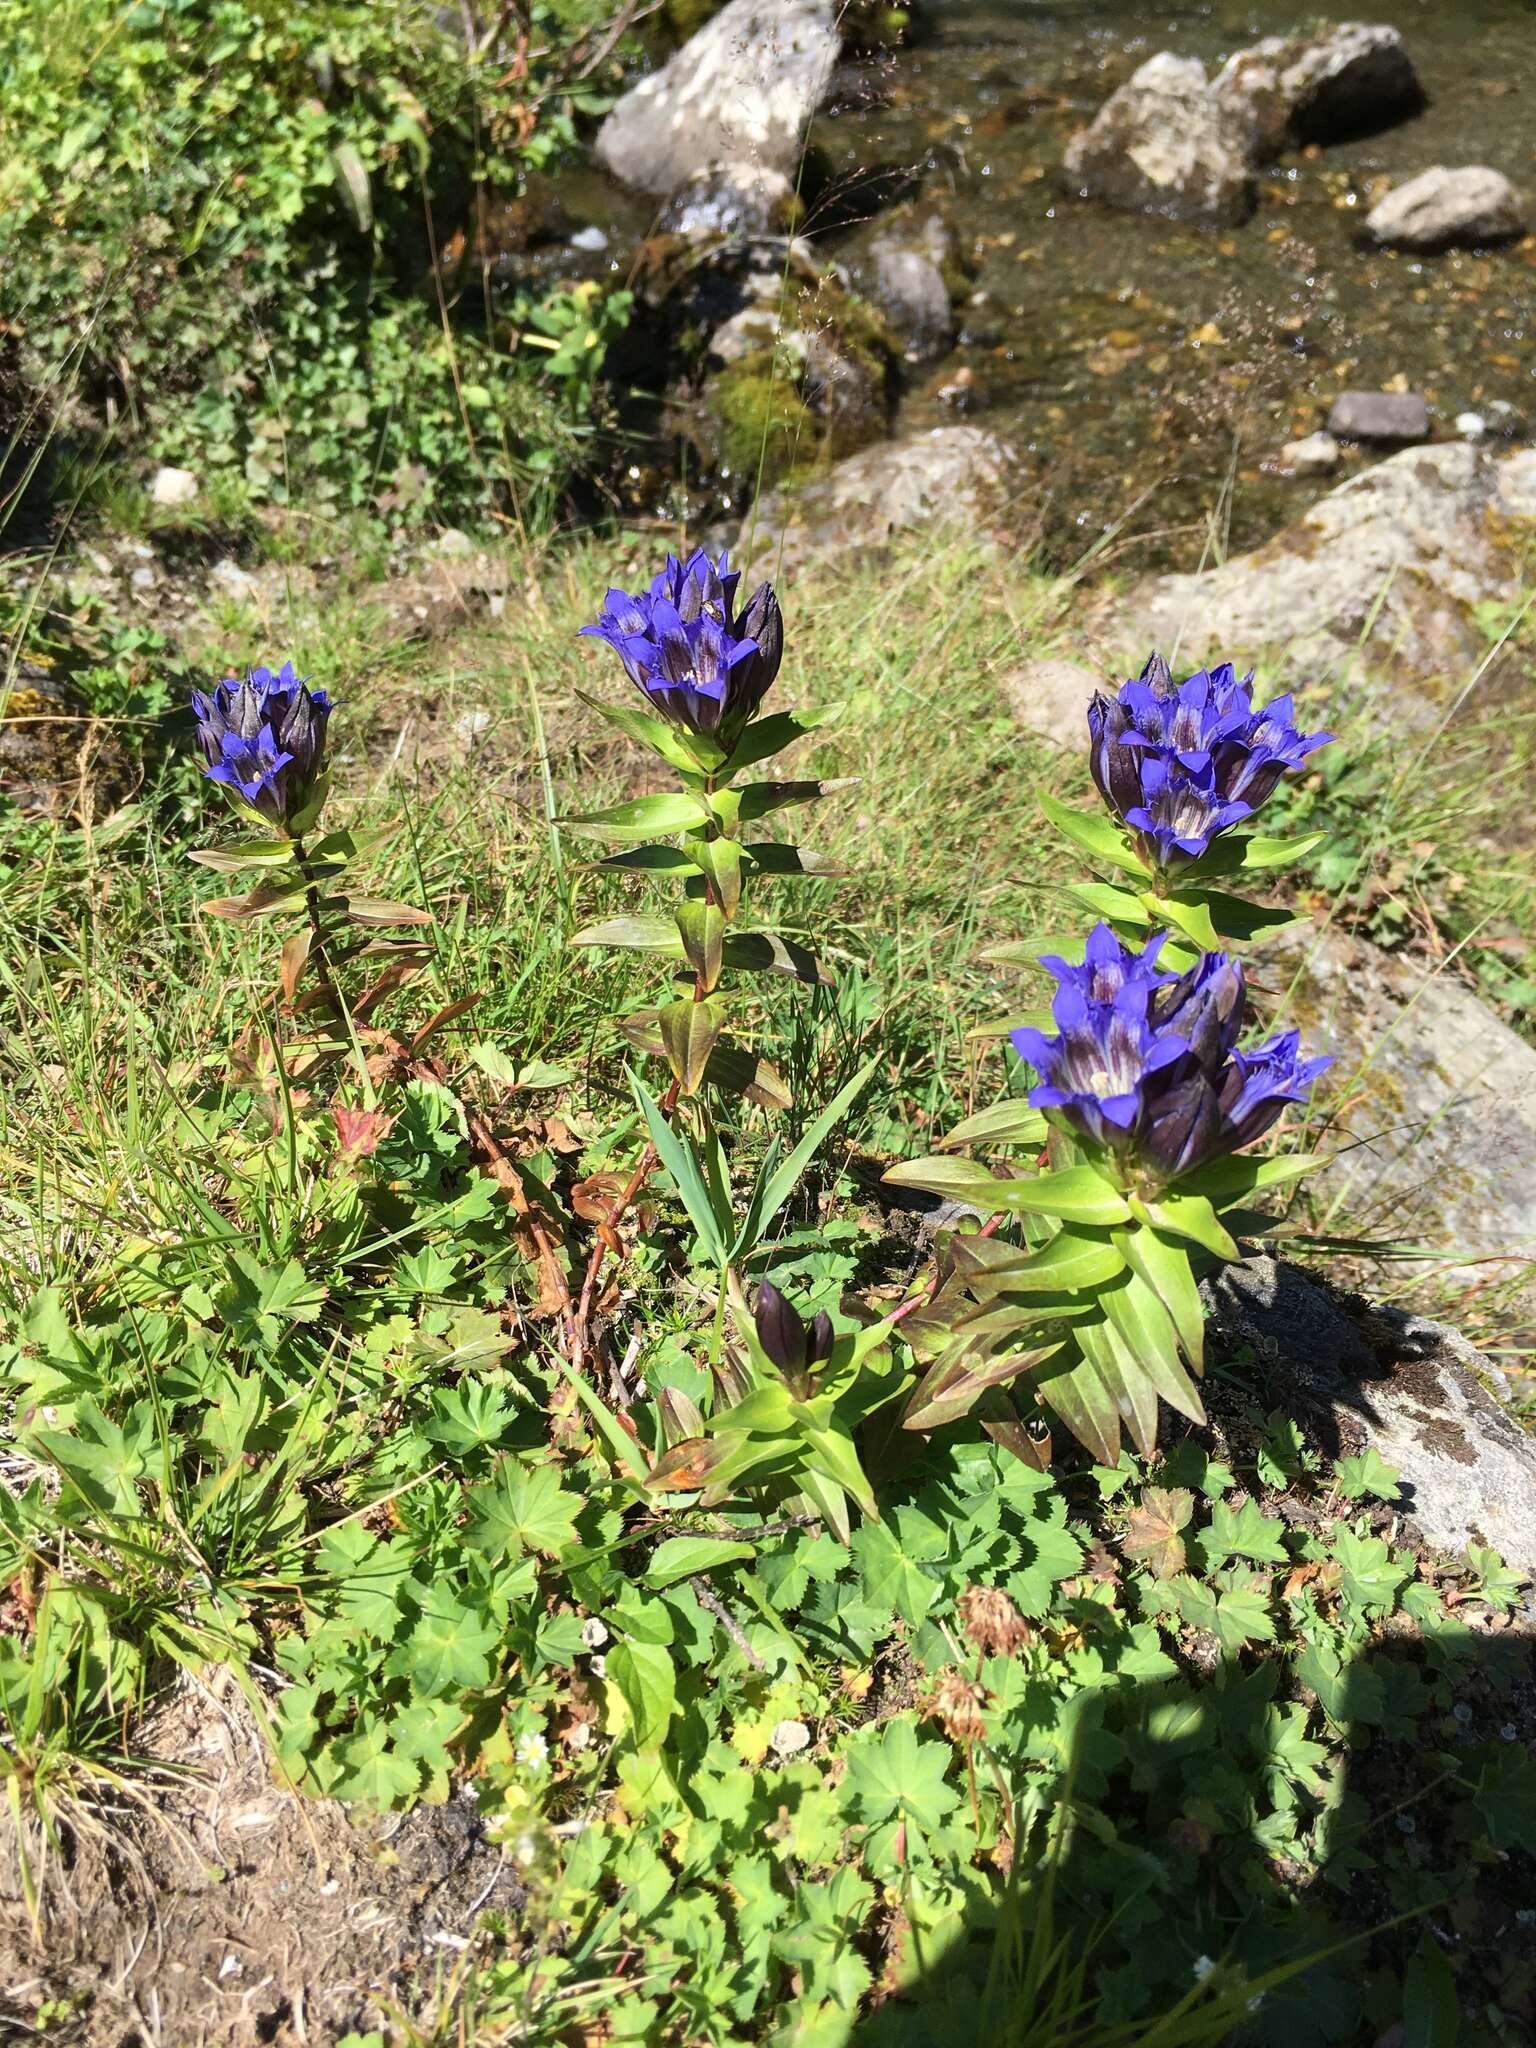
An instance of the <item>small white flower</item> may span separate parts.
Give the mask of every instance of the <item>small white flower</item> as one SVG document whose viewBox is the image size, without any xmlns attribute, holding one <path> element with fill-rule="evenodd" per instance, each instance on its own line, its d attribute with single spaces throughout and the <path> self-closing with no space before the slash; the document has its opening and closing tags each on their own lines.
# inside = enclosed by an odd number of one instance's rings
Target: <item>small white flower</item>
<svg viewBox="0 0 1536 2048">
<path fill-rule="evenodd" d="M 581 1633 L 583 1642 L 589 1650 L 599 1650 L 609 1638 L 609 1632 L 603 1622 L 596 1617 L 590 1617 L 582 1623 Z"/>
<path fill-rule="evenodd" d="M 1205 1983 L 1215 1971 L 1216 1966 L 1212 1959 L 1202 1954 L 1195 1959 L 1192 1965 L 1191 1973 L 1197 1983 Z"/>
<path fill-rule="evenodd" d="M 606 1677 L 606 1659 L 600 1654 L 594 1654 L 590 1660 L 590 1668 L 594 1676 L 601 1678 Z"/>
<path fill-rule="evenodd" d="M 522 1735 L 517 1741 L 514 1754 L 517 1763 L 525 1769 L 540 1769 L 547 1761 L 549 1752 L 546 1738 L 538 1732 L 530 1732 Z"/>
</svg>

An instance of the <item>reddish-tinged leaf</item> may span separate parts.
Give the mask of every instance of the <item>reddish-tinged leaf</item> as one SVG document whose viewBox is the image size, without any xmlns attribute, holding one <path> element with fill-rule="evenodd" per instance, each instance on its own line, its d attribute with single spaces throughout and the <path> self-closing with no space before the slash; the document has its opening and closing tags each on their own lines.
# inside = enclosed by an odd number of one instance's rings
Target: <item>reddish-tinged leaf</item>
<svg viewBox="0 0 1536 2048">
<path fill-rule="evenodd" d="M 1140 1505 L 1129 1516 L 1124 1546 L 1126 1554 L 1145 1563 L 1157 1579 L 1171 1579 L 1184 1569 L 1187 1550 L 1181 1532 L 1188 1525 L 1193 1511 L 1193 1496 L 1184 1489 L 1147 1488 Z"/>
</svg>

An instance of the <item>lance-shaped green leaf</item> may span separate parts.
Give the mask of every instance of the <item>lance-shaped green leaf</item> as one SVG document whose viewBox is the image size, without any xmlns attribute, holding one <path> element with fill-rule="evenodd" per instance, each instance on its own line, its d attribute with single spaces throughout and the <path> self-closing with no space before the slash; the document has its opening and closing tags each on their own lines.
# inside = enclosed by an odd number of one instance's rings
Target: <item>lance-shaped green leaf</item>
<svg viewBox="0 0 1536 2048">
<path fill-rule="evenodd" d="M 758 841 L 745 844 L 743 852 L 753 869 L 764 877 L 813 879 L 842 876 L 851 872 L 846 866 L 809 849 L 773 841 Z"/>
<path fill-rule="evenodd" d="M 295 856 L 294 842 L 290 839 L 276 840 L 235 840 L 211 848 L 190 850 L 187 856 L 190 860 L 219 872 L 236 872 L 249 867 L 274 868 L 289 864 Z"/>
<path fill-rule="evenodd" d="M 1131 1355 L 1106 1313 L 1101 1312 L 1077 1325 L 1073 1333 L 1080 1355 L 1094 1367 L 1113 1400 L 1122 1425 L 1144 1457 L 1150 1456 L 1155 1447 L 1158 1418 L 1158 1399 L 1151 1375 L 1138 1355 Z M 1172 1333 L 1164 1318 L 1168 1344 L 1172 1345 Z"/>
<path fill-rule="evenodd" d="M 632 703 L 604 700 L 577 690 L 578 699 L 636 742 L 651 749 L 683 772 L 712 771 L 720 768 L 724 759 L 723 749 L 708 735 L 686 735 Z"/>
<path fill-rule="evenodd" d="M 756 1554 L 750 1544 L 702 1535 L 680 1535 L 665 1539 L 652 1554 L 646 1566 L 644 1576 L 646 1584 L 660 1589 L 695 1575 L 715 1569 L 721 1565 L 753 1558 Z"/>
<path fill-rule="evenodd" d="M 708 822 L 708 812 L 699 798 L 686 792 L 664 792 L 622 802 L 601 810 L 564 817 L 559 822 L 576 829 L 620 840 L 645 841 L 656 835 L 699 829 Z"/>
<path fill-rule="evenodd" d="M 1198 1423 L 1204 1420 L 1204 1409 L 1180 1359 L 1178 1337 L 1171 1318 L 1158 1293 L 1134 1271 L 1128 1271 L 1120 1281 L 1102 1290 L 1098 1300 L 1109 1332 L 1104 1342 L 1119 1360 L 1126 1385 L 1132 1391 L 1134 1412 L 1144 1421 L 1150 1414 L 1150 1437 L 1136 1439 L 1146 1455 L 1156 1439 L 1156 1402 L 1159 1397 Z M 1151 1393 L 1138 1392 L 1142 1380 Z M 1100 1351 L 1101 1366 L 1107 1352 Z"/>
<path fill-rule="evenodd" d="M 748 784 L 735 793 L 739 799 L 739 820 L 744 823 L 756 820 L 788 807 L 813 802 L 826 795 L 857 786 L 859 778 L 836 778 L 828 780 L 799 780 Z"/>
<path fill-rule="evenodd" d="M 865 1062 L 816 1118 L 781 1164 L 772 1149 L 762 1162 L 731 1257 L 740 1258 L 763 1237 L 770 1223 L 793 1193 L 812 1158 L 866 1086 L 879 1063 L 878 1053 Z"/>
<path fill-rule="evenodd" d="M 761 931 L 727 933 L 724 942 L 724 961 L 727 966 L 747 973 L 764 972 L 786 976 L 811 985 L 833 986 L 834 976 L 805 946 L 780 935 Z"/>
<path fill-rule="evenodd" d="M 1243 1199 L 1262 1189 L 1287 1183 L 1328 1163 L 1329 1154 L 1304 1153 L 1272 1156 L 1234 1156 L 1208 1164 L 1181 1182 L 1182 1190 L 1200 1194 L 1219 1206 Z"/>
<path fill-rule="evenodd" d="M 580 864 L 585 867 L 663 875 L 692 874 L 696 865 L 682 849 L 667 844 L 651 843 L 613 853 L 592 862 Z"/>
<path fill-rule="evenodd" d="M 1184 1354 L 1197 1371 L 1203 1367 L 1205 1318 L 1197 1284 L 1185 1243 L 1143 1222 L 1113 1232 L 1114 1242 L 1130 1269 L 1155 1292 L 1172 1322 Z"/>
<path fill-rule="evenodd" d="M 1137 1213 L 1158 1229 L 1194 1242 L 1224 1261 L 1240 1259 L 1240 1249 L 1218 1216 L 1211 1202 L 1203 1194 L 1168 1190 L 1155 1201 L 1137 1202 Z"/>
<path fill-rule="evenodd" d="M 1225 892 L 1209 889 L 1194 890 L 1179 888 L 1160 900 L 1149 893 L 1144 900 L 1150 905 L 1158 905 L 1166 919 L 1211 950 L 1202 933 L 1207 926 L 1219 946 L 1231 942 L 1247 943 L 1275 934 L 1305 920 L 1288 908 L 1255 904 Z M 1199 930 L 1190 920 L 1199 920 L 1203 916 L 1203 924 Z"/>
<path fill-rule="evenodd" d="M 658 915 L 616 916 L 583 928 L 573 935 L 569 943 L 574 946 L 603 946 L 661 954 L 679 958 L 684 957 L 684 944 L 675 918 Z"/>
<path fill-rule="evenodd" d="M 780 1110 L 792 1107 L 793 1095 L 773 1065 L 723 1037 L 713 1048 L 703 1078 L 710 1086 L 742 1096 L 764 1108 Z M 634 1013 L 619 1024 L 620 1032 L 634 1049 L 659 1057 L 666 1055 L 657 1009 L 651 1008 Z"/>
<path fill-rule="evenodd" d="M 1126 1197 L 1099 1173 L 1089 1166 L 1074 1166 L 1028 1179 L 1003 1181 L 1002 1205 L 1013 1212 L 1057 1217 L 1065 1221 L 1108 1226 L 1128 1220 L 1132 1213 Z"/>
<path fill-rule="evenodd" d="M 306 886 L 302 880 L 262 880 L 244 897 L 211 899 L 200 906 L 204 913 L 237 921 L 248 921 L 270 915 L 300 909 L 305 904 Z"/>
<path fill-rule="evenodd" d="M 1032 1028 L 1048 1031 L 1052 1028 L 1053 1020 L 1049 1011 L 1035 1008 L 1016 1012 L 968 1028 L 965 1034 L 967 1041 L 986 1041 L 1008 1036 L 1017 1029 Z M 1033 960 L 1034 948 L 1021 949 Z M 982 958 L 991 958 L 992 954 L 982 954 Z"/>
<path fill-rule="evenodd" d="M 1103 882 L 1068 883 L 1066 892 L 1101 918 L 1139 930 L 1147 928 L 1158 914 L 1147 906 L 1154 900 L 1149 894 L 1140 894 Z"/>
<path fill-rule="evenodd" d="M 1120 1452 L 1122 1407 L 1095 1360 L 1073 1343 L 1042 1364 L 1034 1380 L 1039 1395 L 1073 1434 L 1101 1464 L 1112 1467 L 1117 1463 Z"/>
<path fill-rule="evenodd" d="M 1015 1259 L 991 1261 L 969 1281 L 971 1292 L 980 1299 L 992 1294 L 1051 1293 L 1069 1294 L 1097 1288 L 1124 1273 L 1124 1252 L 1106 1237 L 1078 1233 L 1069 1227 L 1062 1230 L 1037 1252 L 1022 1252 L 1015 1248 Z"/>
<path fill-rule="evenodd" d="M 726 921 L 735 917 L 740 902 L 742 887 L 743 850 L 738 840 L 722 837 L 711 838 L 701 834 L 690 834 L 686 841 L 686 851 L 698 870 L 712 886 Z"/>
<path fill-rule="evenodd" d="M 1099 860 L 1145 879 L 1151 879 L 1153 870 L 1136 852 L 1124 830 L 1104 817 L 1072 809 L 1041 793 L 1037 800 L 1044 815 L 1076 845 Z"/>
<path fill-rule="evenodd" d="M 974 1206 L 983 1212 L 992 1213 L 1004 1206 L 1003 1196 L 1014 1183 L 996 1178 L 982 1162 L 958 1157 L 932 1156 L 898 1163 L 885 1170 L 882 1180 L 891 1185 L 914 1188 Z"/>
<path fill-rule="evenodd" d="M 1278 869 L 1301 861 L 1323 844 L 1328 834 L 1320 831 L 1292 838 L 1254 836 L 1239 842 L 1242 870 L 1251 872 Z"/>
<path fill-rule="evenodd" d="M 1044 1117 L 1019 1097 L 1006 1099 L 961 1121 L 940 1142 L 945 1149 L 963 1144 L 1012 1143 L 1037 1146 L 1043 1144 L 1048 1130 Z"/>
<path fill-rule="evenodd" d="M 349 894 L 323 899 L 323 908 L 334 911 L 351 923 L 365 927 L 425 926 L 433 922 L 431 913 L 419 907 L 390 899 Z"/>
<path fill-rule="evenodd" d="M 698 977 L 706 994 L 717 985 L 722 968 L 724 941 L 727 927 L 724 913 L 718 904 L 700 899 L 690 899 L 679 905 L 675 914 L 675 921 L 686 958 Z"/>
<path fill-rule="evenodd" d="M 673 1180 L 707 1256 L 715 1265 L 723 1265 L 732 1221 L 729 1213 L 719 1216 L 697 1151 L 690 1141 L 673 1129 L 659 1104 L 632 1070 L 627 1077 L 659 1160 Z"/>
<path fill-rule="evenodd" d="M 746 727 L 724 766 L 724 772 L 732 776 L 782 750 L 827 722 L 828 714 L 812 715 L 779 712 L 757 719 Z"/>
<path fill-rule="evenodd" d="M 682 999 L 663 1007 L 659 1014 L 659 1031 L 668 1061 L 685 1095 L 694 1095 L 704 1079 L 708 1063 L 724 1027 L 725 1019 L 719 1004 L 709 1000 Z"/>
<path fill-rule="evenodd" d="M 902 1411 L 902 1428 L 909 1431 L 930 1431 L 963 1418 L 985 1393 L 1041 1366 L 1061 1350 L 1060 1344 L 1007 1353 L 1000 1357 L 983 1357 L 964 1347 L 941 1357 L 927 1370 Z"/>
<path fill-rule="evenodd" d="M 1213 922 L 1210 910 L 1206 903 L 1194 897 L 1175 892 L 1160 898 L 1148 897 L 1148 901 L 1156 901 L 1167 924 L 1192 940 L 1202 951 L 1211 952 L 1221 951 L 1222 939 Z"/>
</svg>

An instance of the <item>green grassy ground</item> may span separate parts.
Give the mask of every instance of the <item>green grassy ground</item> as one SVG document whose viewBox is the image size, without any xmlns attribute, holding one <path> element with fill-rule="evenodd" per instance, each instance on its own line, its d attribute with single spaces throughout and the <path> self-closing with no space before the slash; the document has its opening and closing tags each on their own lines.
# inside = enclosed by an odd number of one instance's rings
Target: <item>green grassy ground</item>
<svg viewBox="0 0 1536 2048">
<path fill-rule="evenodd" d="M 569 933 L 644 893 L 580 865 L 594 850 L 556 817 L 647 788 L 647 769 L 574 696 L 623 686 L 575 634 L 605 585 L 650 574 L 654 546 L 636 539 L 512 557 L 503 611 L 425 642 L 403 639 L 366 582 L 293 580 L 262 608 L 224 602 L 181 633 L 181 656 L 209 672 L 288 651 L 339 697 L 332 824 L 386 828 L 376 887 L 434 913 L 437 959 L 371 1019 L 402 1035 L 463 1004 L 431 1042 L 449 1086 L 401 1079 L 367 1034 L 329 1075 L 272 1057 L 276 940 L 199 914 L 212 879 L 185 859 L 218 825 L 184 743 L 157 755 L 128 808 L 78 824 L 3 820 L 0 920 L 0 1306 L 8 1427 L 0 1527 L 0 1778 L 6 1786 L 16 1941 L 57 1927 L 86 1839 L 131 1841 L 163 1794 L 146 1764 L 145 1712 L 223 1668 L 286 1778 L 369 1813 L 442 1801 L 464 1774 L 519 1872 L 519 1899 L 443 1979 L 400 1968 L 378 2040 L 836 2042 L 967 2038 L 1011 2004 L 1027 2040 L 1372 2039 L 1417 1999 L 1477 2005 L 1470 2041 L 1515 2041 L 1536 1991 L 1505 1926 L 1532 1863 L 1536 1765 L 1498 1731 L 1529 1711 L 1510 1652 L 1516 1581 L 1490 1553 L 1451 1568 L 1405 1548 L 1369 1460 L 1320 1458 L 1253 1361 L 1224 1362 L 1216 1435 L 1047 1481 L 965 1429 L 880 1452 L 883 1515 L 845 1550 L 806 1526 L 763 1536 L 751 1502 L 672 1512 L 637 1499 L 613 1433 L 565 1378 L 528 1240 L 474 1158 L 458 1097 L 493 1121 L 527 1196 L 629 1166 L 642 1144 L 613 1017 L 640 1000 L 633 959 L 568 950 Z M 746 1030 L 796 1087 L 790 1112 L 742 1111 L 729 1134 L 739 1175 L 878 1051 L 877 1074 L 782 1215 L 772 1269 L 811 1303 L 893 1301 L 920 1260 L 872 1197 L 878 1166 L 1004 1092 L 1007 1056 L 966 1034 L 1034 993 L 979 948 L 1076 924 L 1033 792 L 1087 793 L 1082 761 L 1020 734 L 1001 682 L 1069 617 L 1072 589 L 958 540 L 808 577 L 789 593 L 784 702 L 839 712 L 786 766 L 857 779 L 796 834 L 851 871 L 793 897 L 779 928 L 815 941 L 839 985 L 754 996 Z M 1334 830 L 1333 867 L 1301 876 L 1301 900 L 1388 941 L 1459 942 L 1495 1000 L 1523 1001 L 1536 909 L 1516 808 L 1533 722 L 1522 698 L 1469 709 L 1444 741 L 1403 751 L 1355 730 L 1287 805 Z M 710 1285 L 664 1183 L 606 1307 L 612 1337 L 597 1390 L 654 1451 L 670 1439 L 666 1396 L 709 1406 Z M 9 2017 L 106 2042 L 122 2013 L 58 1947 Z M 967 1643 L 957 1602 L 971 1585 L 1006 1587 L 1028 1629 L 1006 1655 Z M 397 1119 L 366 1158 L 340 1147 L 334 1105 Z M 1457 1864 L 1476 1866 L 1476 1918 L 1441 1939 Z M 900 2002 L 949 1958 L 942 2020 Z M 934 1718 L 936 1692 L 962 1670 L 984 1693 Z M 1404 1759 L 1434 1754 L 1410 1814 L 1402 1829 Z M 705 1543 L 674 1577 L 663 1546 L 685 1531 Z M 1329 1954 L 1302 1977 L 1269 1985 L 1275 1965 Z M 1065 1948 L 1045 1938 L 1048 1871 Z M 1340 1958 L 1338 1942 L 1406 1920 Z"/>
</svg>

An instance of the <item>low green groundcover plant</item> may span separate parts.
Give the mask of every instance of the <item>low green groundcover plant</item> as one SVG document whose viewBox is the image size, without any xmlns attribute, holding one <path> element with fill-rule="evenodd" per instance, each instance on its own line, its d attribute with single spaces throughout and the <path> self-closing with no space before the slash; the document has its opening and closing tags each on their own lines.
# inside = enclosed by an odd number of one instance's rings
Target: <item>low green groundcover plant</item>
<svg viewBox="0 0 1536 2048">
<path fill-rule="evenodd" d="M 760 826 L 834 785 L 745 777 L 812 724 L 764 707 L 787 651 L 777 598 L 700 553 L 607 600 L 596 630 L 641 696 L 592 704 L 671 771 L 678 786 L 570 818 L 617 845 L 602 866 L 673 890 L 668 910 L 578 929 L 576 946 L 637 950 L 667 978 L 625 996 L 612 1036 L 667 1076 L 659 1094 L 635 1064 L 570 1169 L 553 1140 L 519 1138 L 507 1101 L 569 1077 L 441 1050 L 454 1009 L 414 1013 L 440 933 L 427 908 L 358 892 L 367 835 L 321 828 L 341 707 L 287 664 L 219 682 L 195 701 L 201 758 L 244 830 L 193 857 L 258 879 L 208 911 L 286 936 L 244 1036 L 172 1087 L 188 1160 L 181 1228 L 143 1232 L 89 1288 L 50 1272 L 0 1359 L 15 1438 L 14 1483 L 0 1488 L 0 1763 L 38 1929 L 67 1840 L 133 1774 L 132 1716 L 178 1666 L 229 1665 L 292 1782 L 374 1811 L 443 1799 L 464 1775 L 521 1878 L 519 1915 L 494 1922 L 459 1990 L 453 2037 L 711 2043 L 1211 2042 L 1518 2041 L 1536 1989 L 1508 1917 L 1536 1855 L 1536 1767 L 1519 1735 L 1518 1577 L 1486 1548 L 1440 1564 L 1401 1542 L 1395 1474 L 1372 1452 L 1325 1459 L 1302 1437 L 1279 1364 L 1223 1354 L 1212 1377 L 1199 1279 L 1264 1225 L 1254 1199 L 1302 1172 L 1312 1155 L 1250 1152 L 1320 1069 L 1287 1032 L 1245 1047 L 1249 986 L 1224 943 L 1273 922 L 1209 883 L 1260 876 L 1301 851 L 1245 829 L 1270 788 L 1316 744 L 1222 668 L 1177 684 L 1158 666 L 1092 712 L 1095 769 L 1117 822 L 1048 809 L 1067 837 L 1131 883 L 1080 886 L 1096 927 L 1045 962 L 1058 984 L 1050 1020 L 1008 1020 L 1030 1087 L 954 1131 L 951 1142 L 1024 1158 L 908 1162 L 889 1176 L 967 1204 L 893 1303 L 824 1284 L 823 1232 L 776 1230 L 811 1161 L 870 1083 L 877 1060 L 800 1113 L 798 1142 L 749 1150 L 743 1116 L 789 1113 L 750 976 L 821 986 L 828 971 L 802 937 L 748 922 L 758 887 L 826 870 Z M 613 1329 L 626 1297 L 639 1338 L 620 1356 Z"/>
<path fill-rule="evenodd" d="M 424 0 L 308 0 L 280 9 L 256 0 L 65 0 L 60 6 L 0 3 L 0 263 L 11 282 L 6 315 L 30 398 L 21 415 L 0 421 L 0 440 L 53 433 L 68 450 L 179 464 L 256 502 L 387 507 L 395 518 L 468 516 L 511 501 L 532 515 L 577 459 L 593 423 L 605 346 L 627 314 L 628 298 L 586 285 L 535 296 L 474 273 L 469 299 L 446 260 L 474 236 L 484 208 L 516 198 L 527 175 L 572 146 L 576 107 L 595 90 L 584 75 L 612 11 L 592 0 L 536 0 L 532 7 L 440 9 Z"/>
</svg>

